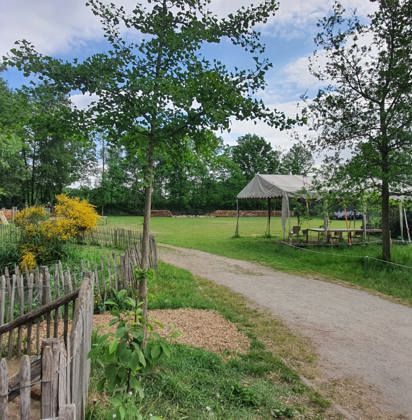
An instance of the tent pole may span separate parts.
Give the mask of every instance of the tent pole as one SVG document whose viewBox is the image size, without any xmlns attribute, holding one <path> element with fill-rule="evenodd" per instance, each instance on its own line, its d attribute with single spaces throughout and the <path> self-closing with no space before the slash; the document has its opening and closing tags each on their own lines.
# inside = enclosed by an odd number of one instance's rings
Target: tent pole
<svg viewBox="0 0 412 420">
<path fill-rule="evenodd" d="M 364 205 L 362 217 L 363 221 L 363 242 L 366 243 L 367 241 L 367 207 L 365 206 Z"/>
<path fill-rule="evenodd" d="M 239 200 L 237 199 L 236 198 L 237 215 L 236 227 L 235 231 L 235 235 L 233 236 L 238 237 L 239 237 L 239 218 L 240 214 L 239 205 Z"/>
<path fill-rule="evenodd" d="M 403 211 L 404 209 L 404 220 L 407 232 L 408 240 L 409 243 L 411 243 L 411 238 L 409 226 L 407 216 L 406 210 L 404 207 Z"/>
<path fill-rule="evenodd" d="M 400 232 L 401 240 L 403 243 L 404 239 L 404 231 L 403 210 L 403 204 L 401 199 L 399 202 L 399 214 L 400 228 Z"/>
<path fill-rule="evenodd" d="M 269 237 L 271 236 L 271 198 L 269 198 L 267 199 L 268 207 L 268 212 L 267 229 L 266 236 Z"/>
</svg>

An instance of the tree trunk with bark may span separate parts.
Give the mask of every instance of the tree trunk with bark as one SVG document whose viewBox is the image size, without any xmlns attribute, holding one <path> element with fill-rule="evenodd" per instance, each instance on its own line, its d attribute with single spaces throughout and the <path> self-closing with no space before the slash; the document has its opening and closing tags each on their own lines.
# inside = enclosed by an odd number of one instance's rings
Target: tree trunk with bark
<svg viewBox="0 0 412 420">
<path fill-rule="evenodd" d="M 150 223 L 153 186 L 154 164 L 154 139 L 150 136 L 147 151 L 147 165 L 144 176 L 145 188 L 145 196 L 144 215 L 142 241 L 142 277 L 139 284 L 139 295 L 142 306 L 142 313 L 144 325 L 144 334 L 143 347 L 145 347 L 147 340 L 147 330 L 148 310 L 147 287 L 149 263 L 150 243 Z"/>
<path fill-rule="evenodd" d="M 387 181 L 383 179 L 382 185 L 382 189 L 381 193 L 382 195 L 381 199 L 382 219 L 382 256 L 383 260 L 387 261 L 391 261 L 391 245 L 390 222 L 390 210 L 389 197 L 390 199 L 389 185 Z"/>
</svg>

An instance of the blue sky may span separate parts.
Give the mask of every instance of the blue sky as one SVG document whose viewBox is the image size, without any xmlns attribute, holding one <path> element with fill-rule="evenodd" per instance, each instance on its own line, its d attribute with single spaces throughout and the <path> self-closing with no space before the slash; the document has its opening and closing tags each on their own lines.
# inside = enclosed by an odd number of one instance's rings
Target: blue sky
<svg viewBox="0 0 412 420">
<path fill-rule="evenodd" d="M 274 66 L 267 75 L 267 87 L 260 95 L 268 105 L 292 115 L 299 109 L 297 105 L 302 94 L 308 92 L 309 96 L 315 94 L 318 84 L 307 70 L 307 59 L 312 53 L 314 48 L 313 39 L 316 33 L 316 22 L 330 10 L 334 0 L 280 0 L 279 11 L 268 23 L 258 28 L 267 47 L 267 55 Z M 84 4 L 84 0 L 0 0 L 0 55 L 6 54 L 16 40 L 25 39 L 31 41 L 39 52 L 63 58 L 86 57 L 96 52 L 104 50 L 105 45 L 98 21 Z M 290 133 L 278 131 L 261 123 L 233 121 L 231 133 L 220 133 L 227 143 L 233 143 L 237 137 L 249 132 L 261 135 L 271 142 L 274 147 L 284 150 L 290 147 Z M 223 16 L 241 6 L 257 2 L 259 0 L 211 0 L 211 7 L 218 15 Z M 373 10 L 376 5 L 368 0 L 341 0 L 348 10 L 356 9 L 361 16 L 365 16 Z M 224 45 L 219 50 L 212 53 L 222 55 L 228 63 L 242 64 L 243 58 Z M 12 87 L 18 87 L 24 79 L 15 71 L 8 71 L 2 75 Z M 124 5 L 127 10 L 135 4 L 135 0 L 114 0 L 115 3 Z M 77 96 L 72 99 L 77 104 L 86 103 L 87 99 Z M 307 131 L 303 128 L 299 131 L 303 134 Z"/>
</svg>

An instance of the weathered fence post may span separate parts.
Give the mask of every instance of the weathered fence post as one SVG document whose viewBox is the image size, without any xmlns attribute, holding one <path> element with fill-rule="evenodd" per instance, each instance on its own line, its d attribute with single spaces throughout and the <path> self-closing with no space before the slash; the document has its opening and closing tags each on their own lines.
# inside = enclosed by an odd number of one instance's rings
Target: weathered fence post
<svg viewBox="0 0 412 420">
<path fill-rule="evenodd" d="M 8 419 L 8 371 L 6 359 L 2 358 L 0 362 L 0 419 Z"/>
<path fill-rule="evenodd" d="M 42 384 L 45 383 L 46 400 L 44 403 L 47 411 L 51 406 L 52 416 L 57 416 L 60 405 L 65 405 L 67 401 L 67 381 L 66 377 L 67 361 L 66 352 L 63 340 L 59 338 L 51 338 L 43 340 L 42 345 L 43 350 L 42 354 Z M 51 352 L 52 361 L 47 359 L 44 366 L 43 364 L 43 356 L 46 357 L 46 353 Z M 42 388 L 42 408 L 43 406 L 43 386 Z M 51 368 L 46 364 L 51 362 Z M 51 377 L 48 376 L 51 369 Z M 47 357 L 51 357 L 48 354 Z M 50 381 L 50 387 L 48 384 Z"/>
<path fill-rule="evenodd" d="M 48 345 L 44 347 L 42 354 L 41 396 L 41 415 L 43 419 L 52 418 L 54 415 L 52 384 L 53 380 L 53 370 L 54 366 L 53 355 L 51 346 Z"/>
<path fill-rule="evenodd" d="M 0 326 L 4 324 L 5 319 L 5 315 L 6 297 L 6 283 L 5 276 L 3 275 L 1 276 L 0 295 Z M 0 336 L 0 352 L 2 349 L 2 336 Z"/>
<path fill-rule="evenodd" d="M 73 404 L 68 404 L 63 406 L 62 406 L 59 412 L 59 420 L 76 420 L 76 406 Z"/>
<path fill-rule="evenodd" d="M 90 361 L 88 354 L 91 348 L 92 321 L 93 317 L 94 294 L 93 289 L 94 279 L 92 273 L 86 273 L 84 280 L 80 288 L 79 295 L 76 304 L 71 339 L 71 364 L 70 371 L 72 384 L 71 385 L 71 400 L 76 406 L 76 417 L 80 419 L 84 417 L 87 400 L 90 372 Z"/>
<path fill-rule="evenodd" d="M 20 416 L 21 420 L 30 420 L 31 392 L 31 365 L 29 355 L 24 355 L 21 360 L 20 373 Z"/>
</svg>

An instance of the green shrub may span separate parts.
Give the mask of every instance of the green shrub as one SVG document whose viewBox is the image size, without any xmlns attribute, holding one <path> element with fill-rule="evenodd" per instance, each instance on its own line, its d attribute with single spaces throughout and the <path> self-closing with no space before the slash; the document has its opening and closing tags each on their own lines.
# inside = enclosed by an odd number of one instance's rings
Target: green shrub
<svg viewBox="0 0 412 420">
<path fill-rule="evenodd" d="M 6 266 L 13 266 L 19 262 L 19 252 L 17 244 L 6 242 L 7 243 L 2 243 L 0 246 L 0 272 L 3 272 Z"/>
</svg>

